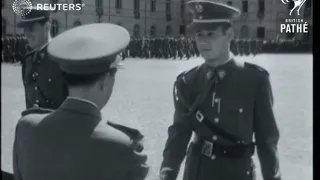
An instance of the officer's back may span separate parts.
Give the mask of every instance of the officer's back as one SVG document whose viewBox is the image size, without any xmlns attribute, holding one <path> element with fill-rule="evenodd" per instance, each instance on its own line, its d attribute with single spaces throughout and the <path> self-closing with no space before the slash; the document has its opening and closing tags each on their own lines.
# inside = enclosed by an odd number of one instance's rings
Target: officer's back
<svg viewBox="0 0 320 180">
<path fill-rule="evenodd" d="M 147 156 L 142 153 L 143 147 L 141 143 L 143 135 L 137 130 L 109 122 L 102 121 L 101 110 L 108 101 L 111 95 L 115 79 L 115 75 L 121 59 L 116 56 L 128 45 L 130 40 L 129 33 L 123 28 L 116 25 L 99 23 L 81 26 L 65 32 L 53 39 L 48 46 L 48 52 L 52 59 L 60 64 L 60 68 L 67 83 L 70 95 L 56 111 L 32 108 L 22 113 L 22 117 L 17 125 L 14 149 L 14 175 L 16 180 L 134 180 L 141 180 L 145 178 L 148 172 L 148 168 L 146 164 Z M 87 49 L 85 53 L 81 48 Z"/>
</svg>

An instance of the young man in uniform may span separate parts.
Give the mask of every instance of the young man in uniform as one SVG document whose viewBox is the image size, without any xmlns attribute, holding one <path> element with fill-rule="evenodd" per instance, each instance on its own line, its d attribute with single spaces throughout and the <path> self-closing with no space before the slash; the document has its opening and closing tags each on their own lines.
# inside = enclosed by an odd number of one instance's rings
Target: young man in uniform
<svg viewBox="0 0 320 180">
<path fill-rule="evenodd" d="M 25 94 L 26 108 L 39 107 L 51 109 L 55 109 L 59 107 L 64 100 L 68 94 L 67 86 L 63 80 L 57 63 L 49 59 L 47 52 L 47 46 L 51 39 L 50 31 L 51 27 L 50 22 L 50 12 L 33 8 L 30 13 L 23 17 L 23 19 L 18 23 L 18 27 L 23 28 L 30 47 L 34 50 L 26 54 L 22 61 L 22 78 L 25 90 Z"/>
<path fill-rule="evenodd" d="M 54 111 L 38 108 L 29 109 L 24 111 L 16 127 L 13 156 L 13 167 L 15 180 L 107 180 L 143 180 L 147 175 L 149 168 L 146 164 L 147 156 L 142 153 L 143 147 L 142 141 L 143 135 L 137 130 L 110 122 L 104 122 L 100 111 L 107 103 L 112 94 L 117 69 L 122 59 L 117 56 L 129 45 L 130 37 L 129 32 L 121 26 L 105 23 L 99 23 L 80 26 L 67 31 L 54 38 L 48 45 L 48 55 L 59 64 L 68 85 L 69 95 L 60 107 Z"/>
<path fill-rule="evenodd" d="M 263 180 L 281 180 L 277 148 L 279 133 L 272 108 L 273 104 L 273 98 L 268 71 L 256 65 L 235 60 L 230 53 L 230 42 L 233 38 L 234 34 L 232 27 L 231 20 L 239 16 L 240 11 L 230 6 L 212 1 L 188 1 L 188 8 L 193 12 L 195 17 L 190 27 L 196 31 L 196 43 L 205 63 L 179 75 L 174 85 L 174 102 L 175 108 L 174 121 L 168 130 L 168 138 L 163 153 L 163 160 L 160 171 L 160 180 L 176 180 L 183 158 L 187 156 L 183 180 L 255 180 L 255 168 L 252 158 L 256 147 L 262 170 Z M 187 149 L 192 133 L 194 134 L 192 142 Z M 255 139 L 253 142 L 253 134 Z"/>
</svg>

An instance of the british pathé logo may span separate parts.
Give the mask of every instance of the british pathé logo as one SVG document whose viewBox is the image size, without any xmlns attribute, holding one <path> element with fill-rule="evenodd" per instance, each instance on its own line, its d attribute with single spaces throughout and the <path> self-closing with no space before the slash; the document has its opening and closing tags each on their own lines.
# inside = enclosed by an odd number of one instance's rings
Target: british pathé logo
<svg viewBox="0 0 320 180">
<path fill-rule="evenodd" d="M 293 11 L 295 10 L 297 11 L 297 15 L 301 16 L 300 15 L 300 10 L 301 8 L 304 4 L 306 0 L 292 0 L 294 3 L 294 5 L 292 9 L 290 10 L 289 15 L 291 16 Z M 282 0 L 280 1 L 284 4 L 288 4 L 291 2 L 288 0 Z"/>
<path fill-rule="evenodd" d="M 203 6 L 201 4 L 197 3 L 195 6 L 196 11 L 199 13 L 203 12 Z"/>
<path fill-rule="evenodd" d="M 280 32 L 283 33 L 308 33 L 308 24 L 304 19 L 300 18 L 291 18 L 289 19 L 285 19 L 285 23 L 281 23 L 280 26 Z M 293 7 L 291 8 L 289 12 L 289 16 L 294 16 L 293 12 L 296 10 L 297 17 L 298 16 L 300 16 L 300 10 L 303 6 L 306 0 L 281 0 L 282 3 L 289 6 L 289 3 L 294 3 Z"/>
</svg>

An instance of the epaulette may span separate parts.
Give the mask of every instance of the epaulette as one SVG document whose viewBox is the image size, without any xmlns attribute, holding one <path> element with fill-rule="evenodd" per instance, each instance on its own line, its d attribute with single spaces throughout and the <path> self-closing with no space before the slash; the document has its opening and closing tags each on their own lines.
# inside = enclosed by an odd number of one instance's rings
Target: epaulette
<svg viewBox="0 0 320 180">
<path fill-rule="evenodd" d="M 142 141 L 144 137 L 139 130 L 125 126 L 108 121 L 107 120 L 107 125 L 108 125 L 114 128 L 119 130 L 124 133 L 128 136 L 129 136 L 132 141 L 132 148 L 139 152 L 141 152 L 144 148 Z"/>
<path fill-rule="evenodd" d="M 181 73 L 177 76 L 177 81 L 183 81 L 184 84 L 190 84 L 194 82 L 194 80 L 200 69 L 201 65 L 199 65 L 189 70 L 185 71 Z"/>
<path fill-rule="evenodd" d="M 37 107 L 35 107 L 33 108 L 27 109 L 22 112 L 21 115 L 24 116 L 31 114 L 45 114 L 52 113 L 54 110 Z"/>
<path fill-rule="evenodd" d="M 245 66 L 250 68 L 254 69 L 260 73 L 262 73 L 268 76 L 269 76 L 269 72 L 264 68 L 258 65 L 251 63 L 245 62 Z"/>
<path fill-rule="evenodd" d="M 35 50 L 33 50 L 31 51 L 26 53 L 24 57 L 26 58 L 27 57 L 31 55 L 33 55 L 31 54 L 35 52 Z"/>
</svg>

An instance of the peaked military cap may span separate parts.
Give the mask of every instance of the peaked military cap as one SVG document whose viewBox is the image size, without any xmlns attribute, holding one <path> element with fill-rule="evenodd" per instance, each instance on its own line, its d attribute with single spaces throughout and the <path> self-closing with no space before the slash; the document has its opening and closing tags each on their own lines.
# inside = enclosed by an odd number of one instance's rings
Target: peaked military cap
<svg viewBox="0 0 320 180">
<path fill-rule="evenodd" d="M 219 25 L 223 24 L 224 23 L 230 23 L 231 25 L 232 20 L 240 16 L 240 12 L 238 9 L 228 5 L 224 3 L 218 2 L 218 0 L 192 0 L 187 3 L 187 7 L 189 11 L 193 14 L 194 18 L 192 22 L 188 27 L 189 28 L 195 30 L 209 29 L 214 29 Z"/>
<path fill-rule="evenodd" d="M 60 64 L 60 69 L 64 72 L 72 74 L 84 75 L 97 73 L 106 72 L 113 68 L 117 68 L 121 67 L 121 58 L 118 58 L 119 53 L 123 51 L 126 48 L 130 41 L 130 36 L 127 30 L 119 25 L 107 23 L 94 23 L 76 27 L 62 33 L 51 40 L 47 49 L 50 58 Z"/>
<path fill-rule="evenodd" d="M 50 21 L 51 17 L 51 15 L 50 11 L 46 10 L 37 10 L 36 7 L 32 7 L 31 9 L 25 9 L 25 11 L 30 10 L 32 10 L 24 16 L 22 16 L 22 20 L 16 25 L 20 28 L 22 28 L 31 25 L 34 23 L 42 21 Z"/>
</svg>

